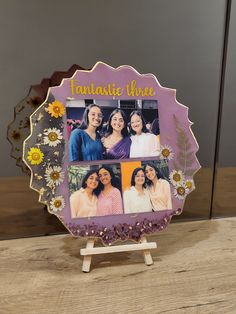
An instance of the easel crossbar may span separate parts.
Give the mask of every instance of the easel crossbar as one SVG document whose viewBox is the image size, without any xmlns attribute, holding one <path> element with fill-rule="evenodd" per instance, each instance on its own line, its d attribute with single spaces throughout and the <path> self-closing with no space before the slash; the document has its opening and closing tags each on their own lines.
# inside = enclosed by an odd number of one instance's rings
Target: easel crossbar
<svg viewBox="0 0 236 314">
<path fill-rule="evenodd" d="M 90 255 L 104 254 L 109 253 L 123 252 L 130 251 L 146 250 L 158 248 L 156 242 L 148 242 L 150 243 L 144 242 L 144 243 L 134 244 L 120 245 L 108 247 L 99 247 L 85 248 L 80 250 L 80 254 L 83 256 Z"/>
</svg>

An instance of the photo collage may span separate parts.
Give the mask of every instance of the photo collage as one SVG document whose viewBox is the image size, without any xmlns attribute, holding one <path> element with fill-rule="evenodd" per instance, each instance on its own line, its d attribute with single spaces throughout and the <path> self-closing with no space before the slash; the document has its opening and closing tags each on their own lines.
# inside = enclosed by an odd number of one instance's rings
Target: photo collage
<svg viewBox="0 0 236 314">
<path fill-rule="evenodd" d="M 71 218 L 93 217 L 122 214 L 133 214 L 172 209 L 168 164 L 159 158 L 160 152 L 160 135 L 158 115 L 158 102 L 151 100 L 83 100 L 68 100 L 67 107 L 68 153 L 69 164 L 68 172 Z"/>
</svg>

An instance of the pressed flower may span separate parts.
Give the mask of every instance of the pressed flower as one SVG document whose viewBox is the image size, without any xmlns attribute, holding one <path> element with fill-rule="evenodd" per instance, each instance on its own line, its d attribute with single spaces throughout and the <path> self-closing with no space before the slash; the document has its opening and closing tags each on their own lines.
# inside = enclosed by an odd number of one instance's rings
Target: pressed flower
<svg viewBox="0 0 236 314">
<path fill-rule="evenodd" d="M 44 133 L 44 144 L 47 144 L 52 147 L 55 147 L 60 143 L 62 138 L 62 134 L 59 129 L 55 128 L 48 128 L 50 129 L 46 129 Z"/>
<path fill-rule="evenodd" d="M 165 146 L 161 146 L 161 152 L 160 157 L 161 159 L 165 159 L 169 160 L 173 159 L 174 155 L 174 153 L 172 149 L 169 145 L 163 145 Z"/>
<path fill-rule="evenodd" d="M 51 166 L 53 167 L 48 167 L 45 172 L 45 179 L 47 183 L 47 186 L 51 187 L 58 186 L 62 181 L 63 183 L 64 177 L 64 172 L 60 171 L 63 169 L 59 166 Z"/>
<path fill-rule="evenodd" d="M 189 191 L 193 191 L 195 187 L 194 182 L 192 179 L 188 179 L 185 181 L 185 185 L 186 187 Z"/>
<path fill-rule="evenodd" d="M 46 190 L 43 186 L 39 191 L 39 194 L 42 196 L 45 192 Z"/>
<path fill-rule="evenodd" d="M 13 140 L 18 141 L 21 139 L 21 135 L 20 131 L 16 130 L 15 130 L 10 134 L 12 135 L 10 135 Z"/>
<path fill-rule="evenodd" d="M 42 103 L 42 99 L 40 97 L 36 96 L 35 97 L 31 97 L 28 101 L 27 99 L 27 104 L 28 104 L 35 109 Z"/>
<path fill-rule="evenodd" d="M 65 109 L 64 105 L 60 102 L 56 100 L 56 101 L 53 102 L 49 104 L 49 105 L 46 109 L 46 110 L 51 116 L 55 118 L 62 117 L 65 113 Z"/>
<path fill-rule="evenodd" d="M 42 151 L 39 148 L 31 147 L 27 157 L 28 161 L 33 165 L 37 165 L 41 163 L 43 160 L 44 155 Z"/>
<path fill-rule="evenodd" d="M 189 192 L 189 190 L 184 186 L 186 185 L 179 185 L 175 187 L 174 192 L 175 197 L 176 197 L 180 200 L 184 199 Z"/>
<path fill-rule="evenodd" d="M 169 177 L 171 181 L 171 182 L 173 185 L 177 185 L 182 184 L 182 183 L 184 179 L 184 175 L 182 171 L 180 170 L 176 171 L 178 170 L 174 170 L 170 173 Z"/>
<path fill-rule="evenodd" d="M 28 130 L 30 127 L 30 118 L 29 117 L 25 117 L 24 121 L 23 128 L 27 128 Z"/>
<path fill-rule="evenodd" d="M 36 122 L 38 122 L 44 118 L 44 115 L 40 112 L 37 117 L 36 120 Z"/>
<path fill-rule="evenodd" d="M 52 198 L 52 200 L 50 202 L 50 207 L 53 211 L 57 212 L 62 210 L 64 208 L 65 204 L 65 202 L 63 196 L 58 196 L 54 198 Z"/>
</svg>

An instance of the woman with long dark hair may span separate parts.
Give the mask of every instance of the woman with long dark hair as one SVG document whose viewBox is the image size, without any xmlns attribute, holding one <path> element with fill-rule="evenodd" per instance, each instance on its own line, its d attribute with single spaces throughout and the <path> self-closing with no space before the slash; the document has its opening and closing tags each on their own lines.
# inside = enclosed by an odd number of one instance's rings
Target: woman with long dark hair
<svg viewBox="0 0 236 314">
<path fill-rule="evenodd" d="M 103 115 L 100 107 L 96 104 L 92 104 L 85 108 L 82 121 L 80 126 L 71 132 L 69 144 L 69 161 L 84 161 L 99 160 L 103 159 L 103 148 L 100 136 L 98 131 L 100 130 L 103 122 Z"/>
<path fill-rule="evenodd" d="M 158 169 L 153 163 L 147 163 L 144 167 L 145 177 L 146 175 L 147 190 L 149 194 L 153 208 L 154 211 L 159 211 L 163 210 L 172 209 L 172 205 L 171 194 L 170 185 L 168 181 L 164 179 L 162 179 Z"/>
<path fill-rule="evenodd" d="M 127 190 L 125 191 L 123 195 L 124 207 L 124 212 L 128 214 L 129 213 L 135 213 L 150 212 L 152 211 L 152 207 L 148 193 L 145 187 L 145 175 L 144 170 L 140 167 L 134 169 L 131 178 L 131 187 Z"/>
<path fill-rule="evenodd" d="M 84 177 L 82 183 L 82 185 L 80 189 L 71 194 L 70 198 L 70 202 L 71 214 L 72 218 L 83 217 L 87 217 L 96 216 L 97 208 L 97 190 L 99 182 L 98 181 L 98 175 L 96 171 L 97 170 L 91 170 L 87 172 L 87 173 Z"/>
<path fill-rule="evenodd" d="M 118 214 L 122 214 L 123 212 L 122 200 L 120 190 L 117 188 L 118 186 L 117 180 L 113 171 L 110 167 L 104 165 L 99 168 L 98 172 L 99 180 L 99 192 L 97 206 L 97 216 L 111 215 Z"/>
<path fill-rule="evenodd" d="M 141 112 L 137 110 L 134 110 L 130 115 L 130 125 L 131 141 L 132 141 L 130 149 L 130 158 L 141 157 L 154 157 L 159 156 L 160 152 L 160 143 L 159 138 L 155 135 L 149 132 L 147 128 L 146 129 L 146 124 L 143 116 Z"/>
<path fill-rule="evenodd" d="M 105 159 L 120 159 L 129 158 L 131 141 L 128 135 L 127 126 L 127 120 L 124 112 L 120 109 L 115 109 L 110 115 L 107 126 L 107 131 L 105 135 L 102 139 L 102 142 L 105 148 Z"/>
</svg>

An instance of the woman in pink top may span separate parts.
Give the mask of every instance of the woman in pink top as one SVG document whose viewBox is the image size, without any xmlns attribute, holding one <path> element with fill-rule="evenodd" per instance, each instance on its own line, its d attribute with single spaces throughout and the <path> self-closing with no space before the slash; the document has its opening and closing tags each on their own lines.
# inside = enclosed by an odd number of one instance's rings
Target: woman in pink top
<svg viewBox="0 0 236 314">
<path fill-rule="evenodd" d="M 84 177 L 82 183 L 82 187 L 78 190 L 71 194 L 70 198 L 71 218 L 87 217 L 96 216 L 97 206 L 97 198 L 96 194 L 99 182 L 98 179 L 98 175 L 96 171 L 94 170 L 90 170 Z"/>
<path fill-rule="evenodd" d="M 111 168 L 107 166 L 103 165 L 98 171 L 98 174 L 100 182 L 99 186 L 100 190 L 100 192 L 98 196 L 97 207 L 97 216 L 111 215 L 118 214 L 123 214 L 122 200 L 120 190 L 116 187 L 117 185 L 115 176 Z"/>
<path fill-rule="evenodd" d="M 145 175 L 146 176 L 147 188 L 153 208 L 154 211 L 158 211 L 172 209 L 172 205 L 171 194 L 170 185 L 168 181 L 164 179 L 160 178 L 160 175 L 158 170 L 155 165 L 151 163 L 147 163 L 144 167 Z"/>
</svg>

